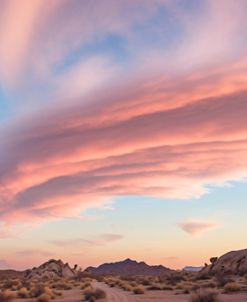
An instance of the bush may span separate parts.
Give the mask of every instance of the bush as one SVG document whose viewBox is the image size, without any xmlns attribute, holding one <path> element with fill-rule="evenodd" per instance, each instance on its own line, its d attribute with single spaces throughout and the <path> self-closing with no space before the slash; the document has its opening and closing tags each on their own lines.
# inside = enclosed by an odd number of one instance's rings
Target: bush
<svg viewBox="0 0 247 302">
<path fill-rule="evenodd" d="M 38 302 L 49 302 L 51 300 L 51 296 L 45 293 L 44 293 L 40 295 L 37 299 Z"/>
<path fill-rule="evenodd" d="M 41 284 L 37 285 L 32 288 L 31 288 L 30 292 L 30 296 L 33 297 L 37 298 L 43 295 L 44 294 L 48 295 L 50 298 L 51 299 L 55 298 L 55 295 L 53 291 L 47 286 L 41 285 L 39 285 Z"/>
<path fill-rule="evenodd" d="M 0 293 L 0 302 L 8 302 L 15 298 L 16 297 L 15 293 L 9 290 L 5 290 L 1 292 Z"/>
<path fill-rule="evenodd" d="M 72 287 L 68 282 L 64 281 L 60 281 L 55 283 L 51 286 L 54 288 L 60 290 L 71 290 L 72 288 Z"/>
<path fill-rule="evenodd" d="M 220 273 L 215 276 L 216 277 L 217 285 L 220 287 L 224 287 L 227 283 L 232 282 L 231 278 L 229 278 L 231 277 L 223 273 Z"/>
<path fill-rule="evenodd" d="M 95 289 L 86 289 L 84 292 L 84 294 L 85 300 L 89 301 L 93 301 L 98 299 L 102 299 L 106 297 L 106 293 L 102 290 L 97 288 Z"/>
<path fill-rule="evenodd" d="M 237 283 L 233 282 L 228 282 L 230 283 L 225 284 L 224 288 L 224 292 L 225 292 L 227 293 L 240 291 L 240 287 Z"/>
<path fill-rule="evenodd" d="M 19 289 L 18 293 L 18 297 L 23 298 L 29 298 L 30 295 L 28 290 L 26 289 L 28 288 L 23 287 Z"/>
<path fill-rule="evenodd" d="M 84 282 L 86 283 L 82 283 L 81 288 L 83 290 L 89 287 L 91 287 L 91 283 L 89 282 Z"/>
<path fill-rule="evenodd" d="M 180 273 L 171 273 L 171 274 L 167 276 L 167 282 L 169 285 L 173 285 L 174 286 L 178 284 L 180 282 L 185 280 L 184 276 Z"/>
<path fill-rule="evenodd" d="M 191 295 L 190 300 L 192 302 L 217 302 L 218 300 L 218 293 L 216 291 L 203 289 L 200 289 Z"/>
<path fill-rule="evenodd" d="M 144 294 L 144 292 L 145 292 L 143 287 L 142 286 L 138 286 L 134 288 L 133 289 L 133 293 L 136 294 Z"/>
</svg>

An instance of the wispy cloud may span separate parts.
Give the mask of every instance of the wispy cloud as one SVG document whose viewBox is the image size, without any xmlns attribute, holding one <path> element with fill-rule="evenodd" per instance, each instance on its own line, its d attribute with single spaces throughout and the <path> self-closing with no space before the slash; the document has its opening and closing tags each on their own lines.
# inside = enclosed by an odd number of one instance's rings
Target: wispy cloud
<svg viewBox="0 0 247 302">
<path fill-rule="evenodd" d="M 106 234 L 101 234 L 97 236 L 90 236 L 93 238 L 87 239 L 83 238 L 79 238 L 64 240 L 51 240 L 48 242 L 59 247 L 70 246 L 80 246 L 89 247 L 105 245 L 105 244 L 123 239 L 124 237 L 123 235 L 119 234 L 114 234 L 108 233 Z"/>
<path fill-rule="evenodd" d="M 75 107 L 46 112 L 37 116 L 1 133 L 1 140 L 5 146 L 0 159 L 1 170 L 0 175 L 0 196 L 5 202 L 1 204 L 1 217 L 3 221 L 12 224 L 17 221 L 23 223 L 28 220 L 32 222 L 74 216 L 91 207 L 100 207 L 109 202 L 112 196 L 125 195 L 146 195 L 167 198 L 189 198 L 198 197 L 207 192 L 207 185 L 215 185 L 238 179 L 242 179 L 247 176 L 246 163 L 247 136 L 246 129 L 246 92 L 243 90 L 246 84 L 244 61 L 229 67 L 211 71 L 211 78 L 209 73 L 180 78 L 175 82 L 158 78 L 150 82 L 133 82 L 126 90 L 124 86 L 96 94 L 91 105 L 80 105 Z M 238 83 L 234 80 L 238 72 Z"/>
<path fill-rule="evenodd" d="M 48 251 L 44 251 L 37 249 L 23 249 L 25 250 L 21 250 L 16 253 L 17 255 L 24 256 L 33 256 L 37 255 L 39 256 L 50 257 L 54 255 L 54 253 Z"/>
<path fill-rule="evenodd" d="M 5 88 L 19 84 L 28 91 L 35 91 L 37 85 L 42 91 L 35 96 L 42 96 L 50 89 L 59 98 L 41 112 L 13 121 L 12 125 L 1 129 L 0 172 L 0 217 L 7 228 L 14 224 L 37 223 L 82 215 L 83 210 L 93 207 L 103 207 L 116 196 L 139 195 L 186 199 L 199 197 L 208 192 L 208 186 L 222 185 L 230 181 L 245 179 L 247 175 L 247 161 L 246 157 L 247 143 L 246 114 L 247 60 L 245 55 L 236 51 L 246 33 L 244 25 L 246 1 L 202 1 L 205 9 L 179 10 L 174 2 L 158 0 L 150 1 L 102 1 L 95 6 L 88 2 L 75 0 L 72 4 L 64 0 L 54 0 L 49 8 L 41 0 L 27 0 L 23 6 L 16 0 L 1 2 L 4 8 L 1 12 L 1 30 L 0 69 L 4 71 L 0 76 Z M 159 27 L 156 22 L 162 8 L 180 28 L 175 36 L 179 38 L 168 52 L 164 50 L 168 42 L 164 33 L 166 18 L 159 18 Z M 123 40 L 121 51 L 111 53 L 112 45 Z M 104 42 L 108 39 L 108 52 L 97 52 L 98 42 L 103 50 Z M 78 239 L 81 244 L 97 244 L 97 240 Z M 152 43 L 146 43 L 147 30 Z M 4 228 L 0 235 L 5 236 L 9 232 Z M 156 36 L 160 45 L 153 45 Z M 189 61 L 195 63 L 187 69 Z M 27 107 L 37 108 L 34 103 Z"/>
<path fill-rule="evenodd" d="M 201 220 L 191 219 L 179 224 L 179 225 L 183 231 L 184 231 L 190 235 L 195 236 L 200 235 L 206 232 L 219 227 L 221 223 L 217 222 L 208 220 Z"/>
</svg>

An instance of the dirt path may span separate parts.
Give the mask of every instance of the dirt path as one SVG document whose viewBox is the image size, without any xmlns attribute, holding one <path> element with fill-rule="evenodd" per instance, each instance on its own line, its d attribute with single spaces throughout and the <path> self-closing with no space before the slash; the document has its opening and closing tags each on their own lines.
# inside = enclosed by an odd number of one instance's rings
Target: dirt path
<svg viewBox="0 0 247 302">
<path fill-rule="evenodd" d="M 93 282 L 93 288 L 99 288 L 105 291 L 107 295 L 107 298 L 100 301 L 109 302 L 186 302 L 190 301 L 190 296 L 182 294 L 176 296 L 174 292 L 166 291 L 153 291 L 147 292 L 143 295 L 133 295 L 132 293 L 123 291 L 123 290 L 116 288 L 111 288 L 104 283 L 97 282 Z M 247 302 L 247 292 L 243 293 L 225 294 L 219 295 L 219 302 Z"/>
<path fill-rule="evenodd" d="M 148 301 L 144 299 L 144 300 L 139 297 L 134 295 L 130 293 L 117 288 L 111 288 L 105 284 L 103 283 L 97 282 L 93 282 L 93 287 L 95 288 L 99 288 L 105 291 L 107 295 L 107 297 L 106 301 L 109 302 L 148 302 Z"/>
</svg>

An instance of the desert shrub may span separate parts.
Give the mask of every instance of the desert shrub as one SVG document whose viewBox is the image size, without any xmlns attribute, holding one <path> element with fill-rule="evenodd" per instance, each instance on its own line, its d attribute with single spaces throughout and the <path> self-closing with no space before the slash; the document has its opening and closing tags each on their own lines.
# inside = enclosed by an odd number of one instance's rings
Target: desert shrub
<svg viewBox="0 0 247 302">
<path fill-rule="evenodd" d="M 189 288 L 185 288 L 184 290 L 183 288 L 183 293 L 185 294 L 189 294 L 190 292 Z"/>
<path fill-rule="evenodd" d="M 200 285 L 199 284 L 195 284 L 191 286 L 191 290 L 194 291 L 198 291 L 196 290 L 200 289 Z"/>
<path fill-rule="evenodd" d="M 30 281 L 24 280 L 21 282 L 21 286 L 20 289 L 23 288 L 27 288 L 25 289 L 30 290 L 30 288 L 32 284 Z"/>
<path fill-rule="evenodd" d="M 151 286 L 152 284 L 152 282 L 151 281 L 147 279 L 144 279 L 139 282 L 144 286 Z"/>
<path fill-rule="evenodd" d="M 145 290 L 144 290 L 143 286 L 137 286 L 135 287 L 134 287 L 132 291 L 133 291 L 134 294 L 144 294 Z"/>
<path fill-rule="evenodd" d="M 212 281 L 210 282 L 208 282 L 201 284 L 201 287 L 206 288 L 215 288 L 216 287 L 216 283 Z"/>
<path fill-rule="evenodd" d="M 67 281 L 59 281 L 55 283 L 51 286 L 54 288 L 60 290 L 71 290 L 72 288 L 71 284 Z"/>
<path fill-rule="evenodd" d="M 44 286 L 39 284 L 37 284 L 33 286 L 30 290 L 30 296 L 34 298 L 36 298 L 43 294 L 44 292 Z"/>
<path fill-rule="evenodd" d="M 2 288 L 7 289 L 11 289 L 15 290 L 21 285 L 20 280 L 16 279 L 10 279 L 6 280 L 3 284 Z"/>
<path fill-rule="evenodd" d="M 217 302 L 218 300 L 218 293 L 216 291 L 203 289 L 199 289 L 191 295 L 190 300 L 192 302 Z"/>
<path fill-rule="evenodd" d="M 102 290 L 97 288 L 95 289 L 88 289 L 84 291 L 84 296 L 85 300 L 90 301 L 92 301 L 105 298 L 106 297 L 106 293 Z"/>
<path fill-rule="evenodd" d="M 224 287 L 227 283 L 232 282 L 232 280 L 229 275 L 227 275 L 223 273 L 220 273 L 215 276 L 215 277 L 218 287 Z"/>
<path fill-rule="evenodd" d="M 26 289 L 28 288 L 23 287 L 19 289 L 18 294 L 17 292 L 18 297 L 23 298 L 29 298 L 30 295 L 28 290 Z"/>
<path fill-rule="evenodd" d="M 14 292 L 9 290 L 5 290 L 1 292 L 0 293 L 0 302 L 8 302 L 15 298 L 16 296 Z"/>
<path fill-rule="evenodd" d="M 50 302 L 51 298 L 50 295 L 49 295 L 45 293 L 41 294 L 41 295 L 37 297 L 37 301 L 40 302 Z"/>
<path fill-rule="evenodd" d="M 126 291 L 131 291 L 132 289 L 132 287 L 129 283 L 125 282 L 121 282 L 119 285 L 120 288 Z"/>
<path fill-rule="evenodd" d="M 81 289 L 83 290 L 89 287 L 91 287 L 91 282 L 86 282 L 81 284 Z"/>
<path fill-rule="evenodd" d="M 171 274 L 167 276 L 167 280 L 166 280 L 168 284 L 173 285 L 175 285 L 180 282 L 185 280 L 184 276 L 180 273 L 171 273 Z"/>
<path fill-rule="evenodd" d="M 103 289 L 97 289 L 97 287 L 94 291 L 94 295 L 96 299 L 102 299 L 106 297 L 106 295 L 105 291 L 101 290 Z"/>
<path fill-rule="evenodd" d="M 42 285 L 44 284 L 36 284 L 35 286 L 31 288 L 30 292 L 30 296 L 34 298 L 37 298 L 44 294 L 48 295 L 50 298 L 51 299 L 55 298 L 55 293 L 47 286 Z"/>
<path fill-rule="evenodd" d="M 230 283 L 225 284 L 224 288 L 224 292 L 225 292 L 227 293 L 240 291 L 240 287 L 237 283 L 233 282 L 228 282 Z"/>
<path fill-rule="evenodd" d="M 131 276 L 121 276 L 120 279 L 124 281 L 134 281 L 137 279 L 135 277 Z"/>
</svg>

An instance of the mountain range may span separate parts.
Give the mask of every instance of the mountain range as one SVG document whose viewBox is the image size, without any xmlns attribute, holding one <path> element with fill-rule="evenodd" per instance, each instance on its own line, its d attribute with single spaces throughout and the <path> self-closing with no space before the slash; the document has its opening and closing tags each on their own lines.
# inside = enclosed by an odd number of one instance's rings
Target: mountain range
<svg viewBox="0 0 247 302">
<path fill-rule="evenodd" d="M 101 265 L 97 267 L 88 267 L 85 271 L 95 274 L 108 275 L 155 275 L 160 276 L 158 275 L 163 275 L 171 271 L 170 269 L 161 265 L 157 265 L 151 266 L 147 264 L 144 262 L 138 262 L 134 260 L 129 259 L 125 259 L 127 260 L 111 263 L 106 263 Z"/>
</svg>

